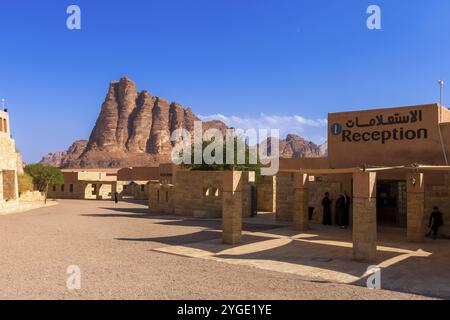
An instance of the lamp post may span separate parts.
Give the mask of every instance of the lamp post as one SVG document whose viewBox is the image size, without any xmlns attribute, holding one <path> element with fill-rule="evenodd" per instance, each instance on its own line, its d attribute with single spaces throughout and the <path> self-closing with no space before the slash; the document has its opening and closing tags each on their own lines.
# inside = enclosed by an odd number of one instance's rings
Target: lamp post
<svg viewBox="0 0 450 320">
<path fill-rule="evenodd" d="M 442 107 L 443 103 L 443 91 L 444 81 L 442 80 L 438 80 L 438 83 L 440 87 L 440 104 Z"/>
</svg>

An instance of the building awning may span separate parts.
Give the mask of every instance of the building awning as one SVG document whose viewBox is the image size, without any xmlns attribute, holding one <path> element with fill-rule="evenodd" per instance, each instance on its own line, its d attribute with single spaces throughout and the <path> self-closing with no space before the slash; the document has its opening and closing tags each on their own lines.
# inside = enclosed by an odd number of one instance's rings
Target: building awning
<svg viewBox="0 0 450 320">
<path fill-rule="evenodd" d="M 450 166 L 435 166 L 427 165 L 409 164 L 411 165 L 393 166 L 380 167 L 374 166 L 361 167 L 345 168 L 334 168 L 312 169 L 303 168 L 297 169 L 287 169 L 285 170 L 281 169 L 280 172 L 302 173 L 310 175 L 316 175 L 339 174 L 350 174 L 364 172 L 376 172 L 392 170 L 402 170 L 425 171 L 450 171 Z"/>
</svg>

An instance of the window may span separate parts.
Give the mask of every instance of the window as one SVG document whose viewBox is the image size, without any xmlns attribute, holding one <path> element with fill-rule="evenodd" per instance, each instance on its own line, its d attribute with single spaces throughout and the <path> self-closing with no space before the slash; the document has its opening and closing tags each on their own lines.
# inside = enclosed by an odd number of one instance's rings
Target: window
<svg viewBox="0 0 450 320">
<path fill-rule="evenodd" d="M 0 118 L 0 132 L 4 131 L 3 130 L 3 118 Z"/>
<path fill-rule="evenodd" d="M 8 131 L 7 124 L 7 123 L 6 119 L 3 119 L 3 131 L 6 132 Z"/>
<path fill-rule="evenodd" d="M 53 192 L 56 192 L 56 185 L 53 185 L 52 188 Z"/>
<path fill-rule="evenodd" d="M 169 193 L 170 192 L 166 191 L 166 202 L 170 201 L 169 200 Z"/>
<path fill-rule="evenodd" d="M 71 193 L 74 191 L 74 185 L 72 184 L 70 184 L 69 189 Z"/>
<path fill-rule="evenodd" d="M 160 193 L 158 189 L 157 191 L 157 201 L 159 204 L 160 200 Z"/>
<path fill-rule="evenodd" d="M 127 185 L 124 185 L 123 188 L 123 190 L 126 190 L 127 189 Z"/>
<path fill-rule="evenodd" d="M 97 191 L 97 185 L 96 184 L 92 184 L 92 195 L 96 195 Z"/>
<path fill-rule="evenodd" d="M 63 183 L 61 186 L 61 192 L 64 192 L 65 186 Z"/>
<path fill-rule="evenodd" d="M 144 192 L 145 190 L 145 185 L 141 185 L 140 188 L 141 192 Z"/>
</svg>

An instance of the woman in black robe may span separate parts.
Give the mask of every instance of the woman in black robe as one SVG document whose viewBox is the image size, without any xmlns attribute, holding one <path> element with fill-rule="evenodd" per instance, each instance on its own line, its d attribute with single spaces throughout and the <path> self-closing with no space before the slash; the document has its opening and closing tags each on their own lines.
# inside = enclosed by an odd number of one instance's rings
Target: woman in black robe
<svg viewBox="0 0 450 320">
<path fill-rule="evenodd" d="M 345 192 L 344 193 L 344 198 L 345 200 L 343 214 L 340 223 L 342 224 L 340 224 L 342 228 L 348 228 L 349 224 L 350 216 L 350 209 L 351 199 L 349 195 Z"/>
<path fill-rule="evenodd" d="M 340 195 L 336 201 L 335 208 L 335 224 L 341 226 L 342 228 L 343 224 L 345 205 L 345 198 L 343 194 L 340 194 Z"/>
<path fill-rule="evenodd" d="M 322 200 L 323 212 L 323 225 L 331 225 L 332 223 L 331 207 L 332 201 L 329 196 L 329 193 L 327 192 Z"/>
</svg>

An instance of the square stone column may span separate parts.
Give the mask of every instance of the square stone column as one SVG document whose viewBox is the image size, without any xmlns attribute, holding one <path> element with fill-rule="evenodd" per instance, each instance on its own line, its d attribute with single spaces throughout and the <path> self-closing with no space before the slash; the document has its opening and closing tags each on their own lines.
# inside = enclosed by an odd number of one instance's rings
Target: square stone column
<svg viewBox="0 0 450 320">
<path fill-rule="evenodd" d="M 18 200 L 19 200 L 19 187 L 18 176 L 17 171 L 14 172 L 15 188 L 15 199 Z"/>
<path fill-rule="evenodd" d="M 0 202 L 3 202 L 4 201 L 3 190 L 3 173 L 0 169 Z"/>
<path fill-rule="evenodd" d="M 353 174 L 353 258 L 354 260 L 365 261 L 375 261 L 377 257 L 377 218 L 376 213 L 377 209 L 376 202 L 376 172 L 361 172 Z"/>
<path fill-rule="evenodd" d="M 308 175 L 301 173 L 294 173 L 294 202 L 293 219 L 294 229 L 299 231 L 303 231 L 307 230 L 309 225 L 308 216 L 308 187 L 307 189 L 308 181 Z"/>
<path fill-rule="evenodd" d="M 425 200 L 425 194 L 424 177 L 422 173 L 412 173 L 407 175 L 407 240 L 413 242 L 419 242 L 423 241 L 426 231 L 426 227 L 425 208 L 424 204 Z"/>
<path fill-rule="evenodd" d="M 228 244 L 237 244 L 241 241 L 242 231 L 242 215 L 244 207 L 244 174 L 240 171 L 225 171 L 223 177 L 223 198 L 222 202 L 223 232 L 223 243 Z"/>
</svg>

